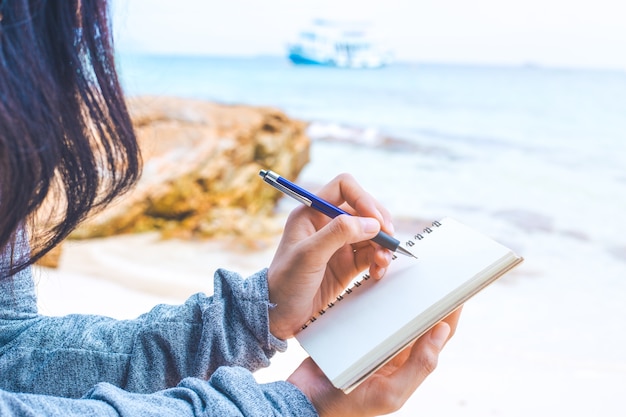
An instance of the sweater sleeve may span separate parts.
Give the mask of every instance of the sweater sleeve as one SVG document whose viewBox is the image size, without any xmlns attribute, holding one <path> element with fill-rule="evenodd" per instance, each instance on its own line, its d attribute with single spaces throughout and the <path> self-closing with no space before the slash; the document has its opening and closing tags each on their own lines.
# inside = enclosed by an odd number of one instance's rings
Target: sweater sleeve
<svg viewBox="0 0 626 417">
<path fill-rule="evenodd" d="M 278 382 L 267 384 L 257 384 L 248 370 L 236 367 L 225 367 L 217 369 L 208 382 L 195 378 L 187 378 L 180 382 L 176 387 L 150 394 L 130 393 L 107 383 L 98 384 L 80 399 L 73 399 L 33 394 L 16 394 L 0 390 L 0 415 L 9 417 L 16 416 L 79 417 L 92 416 L 123 416 L 127 417 L 168 416 L 184 417 L 189 416 L 244 416 L 248 417 L 289 416 L 307 417 L 318 415 L 306 397 L 294 386 L 287 382 Z"/>
<path fill-rule="evenodd" d="M 286 342 L 274 338 L 269 332 L 267 278 L 265 269 L 245 280 L 231 272 L 220 270 L 215 273 L 214 295 L 195 294 L 180 306 L 160 305 L 134 320 L 116 320 L 106 317 L 86 315 L 71 315 L 63 317 L 45 317 L 36 313 L 31 274 L 0 280 L 0 388 L 15 392 L 33 393 L 75 398 L 82 396 L 88 389 L 101 382 L 106 382 L 130 392 L 149 393 L 176 386 L 183 378 L 194 377 L 207 380 L 220 366 L 239 366 L 251 371 L 269 365 L 269 360 L 276 350 L 286 350 Z"/>
</svg>

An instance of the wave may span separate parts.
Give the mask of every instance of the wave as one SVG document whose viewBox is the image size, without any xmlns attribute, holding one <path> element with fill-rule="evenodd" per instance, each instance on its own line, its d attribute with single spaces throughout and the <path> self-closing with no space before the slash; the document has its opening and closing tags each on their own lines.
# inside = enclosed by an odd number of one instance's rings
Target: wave
<svg viewBox="0 0 626 417">
<path fill-rule="evenodd" d="M 409 152 L 451 154 L 451 145 L 458 144 L 468 145 L 474 148 L 505 149 L 515 148 L 522 151 L 533 153 L 542 151 L 535 146 L 512 138 L 457 132 L 446 130 L 427 128 L 411 128 L 409 132 L 398 129 L 385 130 L 375 127 L 364 127 L 329 121 L 314 121 L 309 124 L 307 132 L 312 141 L 334 142 L 366 147 L 379 148 L 392 151 Z"/>
<path fill-rule="evenodd" d="M 420 143 L 414 139 L 397 136 L 389 134 L 377 128 L 369 127 L 358 127 L 346 125 L 334 122 L 313 122 L 308 125 L 307 133 L 312 141 L 334 142 L 366 147 L 379 148 L 391 151 L 406 152 L 433 153 L 438 153 L 445 152 L 443 148 Z"/>
</svg>

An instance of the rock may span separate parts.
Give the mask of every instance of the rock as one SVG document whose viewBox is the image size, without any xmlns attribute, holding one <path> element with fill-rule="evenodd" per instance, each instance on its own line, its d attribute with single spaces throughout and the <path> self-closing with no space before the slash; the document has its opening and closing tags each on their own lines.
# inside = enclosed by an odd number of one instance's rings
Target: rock
<svg viewBox="0 0 626 417">
<path fill-rule="evenodd" d="M 270 217 L 280 193 L 263 182 L 258 175 L 260 169 L 271 169 L 290 179 L 295 179 L 309 160 L 310 141 L 306 133 L 306 123 L 288 118 L 285 114 L 275 109 L 245 106 L 230 106 L 189 99 L 160 97 L 137 97 L 129 100 L 129 107 L 144 160 L 143 175 L 134 189 L 80 226 L 70 237 L 77 239 L 103 237 L 119 234 L 158 230 L 166 237 L 181 237 L 188 238 L 233 235 L 252 240 L 279 231 Z"/>
<path fill-rule="evenodd" d="M 38 265 L 44 267 L 53 268 L 57 268 L 59 265 L 60 259 L 62 252 L 62 246 L 61 244 L 54 247 L 35 263 Z"/>
</svg>

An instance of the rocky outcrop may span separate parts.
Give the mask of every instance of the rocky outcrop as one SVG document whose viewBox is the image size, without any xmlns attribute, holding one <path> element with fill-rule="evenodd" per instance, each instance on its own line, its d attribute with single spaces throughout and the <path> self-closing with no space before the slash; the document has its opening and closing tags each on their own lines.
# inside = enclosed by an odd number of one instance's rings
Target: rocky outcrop
<svg viewBox="0 0 626 417">
<path fill-rule="evenodd" d="M 260 169 L 271 169 L 288 178 L 294 179 L 309 160 L 309 140 L 304 122 L 291 119 L 276 109 L 245 106 L 230 106 L 188 99 L 159 97 L 140 97 L 129 100 L 129 107 L 144 159 L 144 168 L 142 178 L 133 190 L 80 226 L 71 236 L 76 239 L 110 236 L 116 234 L 160 230 L 165 237 L 206 237 L 232 235 L 253 239 L 277 231 L 275 223 L 269 219 L 279 195 L 277 191 L 265 184 L 258 175 Z"/>
<path fill-rule="evenodd" d="M 36 262 L 37 265 L 45 267 L 53 268 L 57 268 L 59 264 L 62 251 L 62 246 L 61 244 L 54 247 L 41 258 Z"/>
</svg>

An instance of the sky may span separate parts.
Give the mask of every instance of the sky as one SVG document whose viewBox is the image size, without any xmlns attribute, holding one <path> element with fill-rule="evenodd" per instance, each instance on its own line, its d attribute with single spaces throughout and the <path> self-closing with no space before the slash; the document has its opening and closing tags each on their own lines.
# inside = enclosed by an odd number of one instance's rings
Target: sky
<svg viewBox="0 0 626 417">
<path fill-rule="evenodd" d="M 287 44 L 315 18 L 369 21 L 372 25 L 374 34 L 390 47 L 398 61 L 500 65 L 536 65 L 540 66 L 626 69 L 626 0 L 320 0 L 113 0 L 114 32 L 118 51 L 130 53 L 189 54 L 253 56 L 260 55 L 284 55 Z"/>
</svg>

